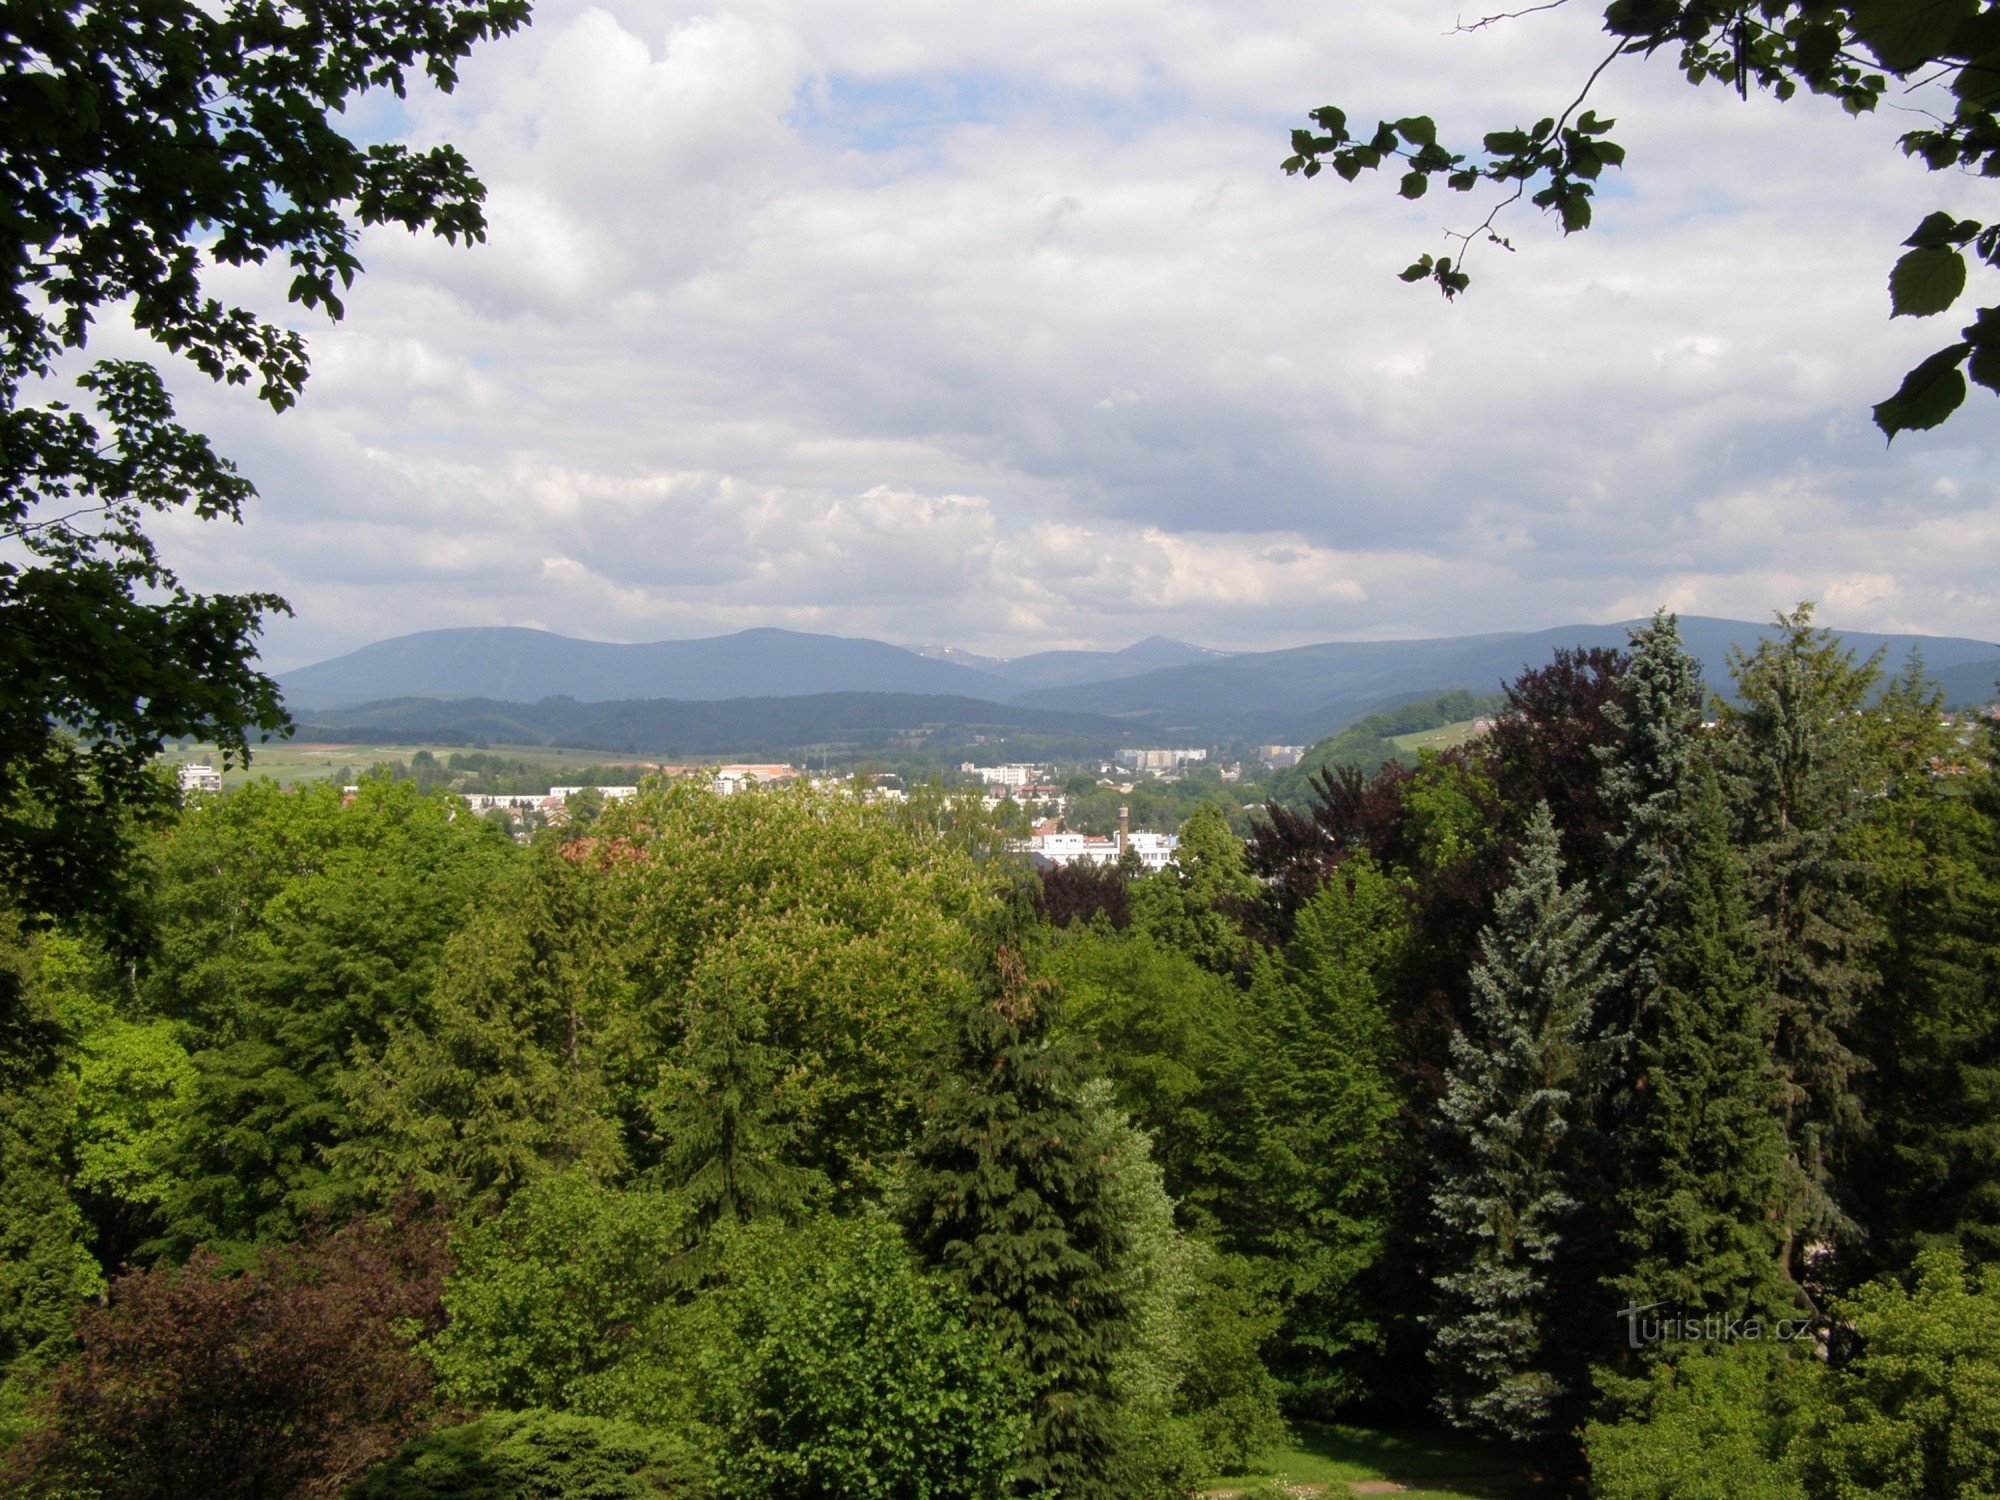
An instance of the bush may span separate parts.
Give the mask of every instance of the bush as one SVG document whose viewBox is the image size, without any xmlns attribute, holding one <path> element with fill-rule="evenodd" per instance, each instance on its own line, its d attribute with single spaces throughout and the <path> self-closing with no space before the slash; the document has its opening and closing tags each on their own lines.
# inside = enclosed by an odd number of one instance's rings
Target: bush
<svg viewBox="0 0 2000 1500">
<path fill-rule="evenodd" d="M 1969 1279 L 1961 1252 L 1949 1247 L 1920 1256 L 1911 1290 L 1884 1281 L 1865 1286 L 1837 1310 L 1859 1340 L 1857 1357 L 1833 1379 L 1828 1411 L 1806 1452 L 1808 1492 L 1846 1500 L 1963 1500 L 2000 1495 L 2000 1267 L 1988 1266 Z"/>
<path fill-rule="evenodd" d="M 1808 1354 L 1768 1345 L 1713 1347 L 1660 1363 L 1644 1387 L 1642 1420 L 1591 1427 L 1587 1439 L 1595 1492 L 1604 1500 L 1953 1500 L 2000 1495 L 2000 1268 L 1987 1268 L 1970 1280 L 1959 1252 L 1947 1249 L 1919 1258 L 1912 1289 L 1881 1281 L 1865 1287 L 1835 1309 L 1856 1350 L 1846 1365 L 1828 1371 Z"/>
<path fill-rule="evenodd" d="M 627 1423 L 538 1410 L 493 1415 L 419 1438 L 349 1491 L 349 1500 L 696 1500 L 712 1493 L 707 1477 L 687 1447 L 671 1437 Z"/>
<path fill-rule="evenodd" d="M 223 1500 L 227 1497 L 327 1496 L 396 1450 L 433 1415 L 431 1376 L 410 1340 L 438 1323 L 445 1254 L 442 1229 L 434 1221 L 407 1217 L 387 1226 L 353 1225 L 313 1243 L 267 1248 L 241 1274 L 225 1275 L 217 1258 L 200 1253 L 185 1266 L 129 1272 L 112 1284 L 109 1306 L 87 1312 L 79 1324 L 80 1351 L 57 1371 L 52 1386 L 31 1412 L 32 1429 L 7 1456 L 0 1493 L 100 1500 Z"/>
<path fill-rule="evenodd" d="M 1656 1365 L 1640 1392 L 1643 1418 L 1614 1424 L 1593 1424 L 1585 1435 L 1594 1495 L 1601 1500 L 1805 1500 L 1806 1492 L 1793 1461 L 1796 1445 L 1815 1419 L 1824 1370 L 1811 1355 L 1777 1344 L 1707 1345 Z"/>
<path fill-rule="evenodd" d="M 725 1282 L 690 1313 L 692 1354 L 701 1364 L 704 1418 L 716 1433 L 727 1492 L 744 1500 L 809 1500 L 831 1494 L 861 1500 L 983 1500 L 1003 1494 L 1026 1432 L 1022 1383 L 994 1340 L 967 1325 L 943 1284 L 918 1268 L 894 1227 L 876 1219 L 842 1220 L 822 1216 L 796 1229 L 760 1224 L 724 1236 L 720 1263 Z"/>
</svg>

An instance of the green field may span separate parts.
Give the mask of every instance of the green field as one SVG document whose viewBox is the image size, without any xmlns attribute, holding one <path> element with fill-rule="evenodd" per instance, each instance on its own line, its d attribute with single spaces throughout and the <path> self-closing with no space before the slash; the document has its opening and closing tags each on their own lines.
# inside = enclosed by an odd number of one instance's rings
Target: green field
<svg viewBox="0 0 2000 1500">
<path fill-rule="evenodd" d="M 1533 1479 L 1519 1470 L 1518 1461 L 1504 1452 L 1450 1433 L 1433 1430 L 1393 1431 L 1352 1426 L 1296 1423 L 1291 1443 L 1265 1456 L 1255 1473 L 1221 1477 L 1206 1492 L 1218 1497 L 1253 1491 L 1260 1482 L 1275 1479 L 1296 1491 L 1344 1499 L 1348 1495 L 1395 1494 L 1403 1500 L 1455 1500 L 1525 1494 Z"/>
<path fill-rule="evenodd" d="M 359 773 L 378 763 L 407 760 L 424 749 L 441 761 L 455 753 L 467 753 L 468 746 L 399 744 L 383 745 L 286 741 L 253 747 L 251 767 L 234 767 L 222 777 L 226 789 L 266 777 L 288 784 L 332 778 L 345 767 Z M 604 765 L 652 765 L 607 752 L 540 746 L 491 745 L 476 752 L 553 768 Z M 219 752 L 213 744 L 171 748 L 160 758 L 168 765 L 192 763 L 220 764 Z"/>
<path fill-rule="evenodd" d="M 1457 747 L 1475 738 L 1478 732 L 1475 728 L 1476 720 L 1464 720 L 1433 729 L 1389 737 L 1389 742 L 1403 752 L 1410 753 L 1426 748 L 1443 750 Z"/>
</svg>

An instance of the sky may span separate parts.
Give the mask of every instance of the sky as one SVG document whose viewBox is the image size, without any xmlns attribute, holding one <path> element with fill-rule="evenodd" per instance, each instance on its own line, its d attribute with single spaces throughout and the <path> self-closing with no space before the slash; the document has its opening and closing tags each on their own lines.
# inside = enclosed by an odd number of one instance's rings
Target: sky
<svg viewBox="0 0 2000 1500">
<path fill-rule="evenodd" d="M 1607 48 L 1587 6 L 1457 32 L 1479 12 L 1428 0 L 1011 0 L 765 0 L 761 3 L 541 0 L 531 28 L 475 52 L 455 93 L 363 103 L 347 123 L 359 136 L 458 145 L 488 186 L 488 240 L 469 249 L 386 229 L 363 235 L 364 272 L 337 327 L 303 313 L 315 370 L 300 406 L 280 416 L 182 371 L 181 408 L 260 488 L 241 528 L 172 522 L 166 541 L 186 580 L 206 590 L 281 592 L 296 612 L 267 630 L 264 662 L 277 671 L 412 630 L 502 623 L 633 642 L 774 626 L 1009 654 L 1062 646 L 1119 647 L 1156 632 L 1223 649 L 1524 629 L 1674 610 L 1756 619 L 1807 598 L 1836 626 L 2000 638 L 1999 403 L 1980 391 L 1947 427 L 1884 444 L 1868 412 L 1959 320 L 1890 320 L 1885 276 L 1903 238 L 1933 208 L 1990 217 L 1991 184 L 1921 171 L 1895 149 L 1918 100 L 1858 121 L 1817 100 L 1778 103 L 1687 86 L 1667 59 L 1620 59 L 1591 96 L 1630 156 L 1603 184 L 1595 228 L 1571 238 L 1526 204 L 1500 222 L 1515 248 L 1474 251 L 1472 291 L 1452 303 L 1395 273 L 1485 214 L 1486 199 L 1396 197 L 1393 178 L 1291 179 L 1278 170 L 1293 126 L 1330 101 L 1361 123 L 1429 111 L 1449 144 L 1560 111 Z M 221 272 L 217 290 L 283 319 L 285 272 Z"/>
</svg>

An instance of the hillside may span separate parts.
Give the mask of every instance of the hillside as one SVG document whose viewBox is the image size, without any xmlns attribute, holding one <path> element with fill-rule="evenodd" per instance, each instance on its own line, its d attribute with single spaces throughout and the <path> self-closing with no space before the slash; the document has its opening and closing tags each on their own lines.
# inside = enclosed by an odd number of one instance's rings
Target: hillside
<svg viewBox="0 0 2000 1500">
<path fill-rule="evenodd" d="M 387 641 L 283 675 L 280 683 L 294 712 L 318 718 L 331 709 L 403 699 L 472 700 L 517 705 L 561 697 L 583 705 L 666 699 L 680 704 L 834 694 L 943 696 L 1124 722 L 1121 738 L 1310 742 L 1376 711 L 1458 689 L 1484 695 L 1567 646 L 1623 646 L 1631 623 L 1563 626 L 1535 632 L 1391 641 L 1331 642 L 1273 651 L 1229 654 L 1155 637 L 1118 651 L 1052 651 L 1004 661 L 940 647 L 907 648 L 879 641 L 767 629 L 710 638 L 631 645 L 576 640 L 542 631 L 497 628 L 424 632 Z M 1891 668 L 1917 646 L 1955 704 L 1989 701 L 2000 673 L 2000 645 L 1971 639 L 1848 632 L 1844 639 L 1862 655 L 1882 648 Z M 1750 622 L 1689 616 L 1680 629 L 1712 685 L 1727 684 L 1730 651 L 1753 649 L 1768 627 Z"/>
<path fill-rule="evenodd" d="M 1624 646 L 1632 622 L 1607 625 L 1573 625 L 1529 633 L 1398 641 L 1328 643 L 1167 668 L 1123 680 L 1025 693 L 1017 701 L 1041 707 L 1110 714 L 1198 734 L 1254 732 L 1284 739 L 1315 739 L 1382 708 L 1460 688 L 1477 693 L 1492 692 L 1526 668 L 1545 664 L 1559 647 Z M 1912 648 L 1921 648 L 1928 668 L 1945 683 L 1954 702 L 1986 701 L 2000 672 L 2000 645 L 1971 639 L 1842 632 L 1844 640 L 1861 655 L 1883 648 L 1886 666 L 1895 667 Z M 1729 652 L 1752 649 L 1769 627 L 1748 622 L 1689 616 L 1679 623 L 1689 651 L 1701 661 L 1710 686 L 1727 685 Z"/>
<path fill-rule="evenodd" d="M 1117 721 L 1071 712 L 1012 707 L 972 698 L 935 695 L 836 692 L 793 696 L 686 701 L 632 700 L 590 703 L 554 696 L 531 703 L 486 699 L 399 698 L 301 716 L 299 735 L 311 741 L 365 740 L 387 743 L 550 745 L 672 759 L 834 756 L 851 757 L 905 750 L 941 751 L 973 745 L 976 736 L 1001 737 L 1019 755 L 1107 755 L 1129 731 Z"/>
</svg>

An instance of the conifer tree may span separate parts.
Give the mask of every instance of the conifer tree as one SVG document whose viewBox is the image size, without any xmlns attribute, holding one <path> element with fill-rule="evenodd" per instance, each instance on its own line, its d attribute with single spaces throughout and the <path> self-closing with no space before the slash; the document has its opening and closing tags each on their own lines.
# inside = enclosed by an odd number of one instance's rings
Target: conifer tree
<svg viewBox="0 0 2000 1500">
<path fill-rule="evenodd" d="M 602 1181 L 617 1176 L 627 1163 L 604 1077 L 604 1036 L 615 1008 L 615 975 L 603 955 L 608 941 L 587 875 L 551 849 L 542 849 L 497 895 L 492 909 L 451 941 L 424 1013 L 399 1022 L 379 1058 L 362 1058 L 344 1081 L 358 1129 L 327 1154 L 336 1174 L 360 1202 L 386 1202 L 407 1185 L 449 1203 L 489 1213 L 527 1183 L 573 1166 Z"/>
<path fill-rule="evenodd" d="M 1382 1350 L 1385 1315 L 1381 1267 L 1397 1206 L 1398 1118 L 1407 1100 L 1394 1075 L 1401 1056 L 1390 1015 L 1390 993 L 1410 936 L 1403 884 L 1357 853 L 1298 914 L 1292 940 L 1281 954 L 1259 959 L 1247 1000 L 1259 1064 L 1247 1089 L 1252 1114 L 1220 1228 L 1226 1245 L 1268 1263 L 1279 1325 L 1266 1354 L 1292 1409 L 1329 1413 L 1361 1393 L 1364 1361 Z"/>
<path fill-rule="evenodd" d="M 912 1153 L 901 1207 L 907 1233 L 918 1254 L 955 1280 L 975 1313 L 1023 1365 L 1031 1394 L 1030 1427 L 1017 1470 L 1015 1494 L 1114 1499 L 1119 1496 L 1113 1371 L 1131 1310 L 1123 1266 L 1128 1231 L 1116 1215 L 1115 1153 L 1083 1100 L 1084 1075 L 1075 1049 L 1052 1038 L 1054 997 L 1049 986 L 1030 982 L 1016 949 L 1001 945 L 981 996 L 963 1010 L 926 1110 L 925 1124 Z"/>
<path fill-rule="evenodd" d="M 1688 838 L 1665 891 L 1649 955 L 1658 986 L 1650 997 L 1650 1023 L 1638 1043 L 1617 1134 L 1622 1273 L 1616 1287 L 1626 1307 L 1665 1301 L 1683 1315 L 1782 1313 L 1789 1296 L 1780 1260 L 1785 1239 L 1786 1145 L 1778 1115 L 1778 1082 L 1771 1065 L 1772 1009 L 1753 962 L 1738 859 L 1729 843 L 1725 808 L 1713 770 L 1700 769 L 1686 809 Z"/>
<path fill-rule="evenodd" d="M 1605 994 L 1596 1025 L 1610 1055 L 1629 1069 L 1633 1052 L 1655 1027 L 1663 982 L 1660 948 L 1663 919 L 1677 872 L 1693 838 L 1691 795 L 1705 691 L 1698 663 L 1683 649 L 1675 617 L 1662 611 L 1632 636 L 1632 652 L 1616 697 L 1603 712 L 1620 731 L 1617 741 L 1600 752 L 1602 795 L 1613 831 L 1611 854 L 1601 882 L 1602 907 L 1606 915 Z"/>
<path fill-rule="evenodd" d="M 663 1142 L 658 1173 L 690 1206 L 698 1239 L 720 1223 L 740 1223 L 801 1208 L 815 1187 L 815 1174 L 784 1160 L 791 1130 L 773 1118 L 770 1103 L 783 1070 L 783 1058 L 759 1037 L 761 1029 L 744 986 L 727 975 L 708 974 L 702 993 L 687 996 L 685 1034 L 671 1059 L 662 1066 L 660 1083 L 647 1105 Z"/>
<path fill-rule="evenodd" d="M 1520 1443 L 1545 1439 L 1566 1428 L 1580 1384 L 1572 1354 L 1550 1338 L 1568 1271 L 1564 1240 L 1579 1205 L 1572 1192 L 1572 1129 L 1584 1114 L 1588 1033 L 1601 982 L 1598 967 L 1602 944 L 1580 889 L 1563 887 L 1557 830 L 1546 804 L 1538 804 L 1481 942 L 1466 1030 L 1454 1039 L 1452 1072 L 1442 1108 L 1449 1154 L 1433 1197 L 1440 1267 L 1431 1356 L 1440 1380 L 1439 1407 L 1453 1424 Z"/>
<path fill-rule="evenodd" d="M 1754 965 L 1739 863 L 1732 849 L 1718 781 L 1702 745 L 1703 685 L 1698 665 L 1683 647 L 1675 618 L 1663 611 L 1635 634 L 1621 698 L 1606 711 L 1623 732 L 1604 758 L 1603 795 L 1616 829 L 1599 899 L 1607 916 L 1606 985 L 1595 1030 L 1601 1041 L 1595 1156 L 1602 1195 L 1619 1206 L 1596 1244 L 1601 1278 L 1626 1306 L 1668 1301 L 1683 1313 L 1774 1311 L 1783 1212 L 1782 1145 L 1769 1060 L 1771 1009 Z M 1589 1330 L 1597 1343 L 1613 1336 L 1613 1320 L 1599 1316 Z"/>
<path fill-rule="evenodd" d="M 1782 1087 L 1778 1106 L 1788 1142 L 1795 1226 L 1785 1254 L 1795 1276 L 1803 1281 L 1807 1247 L 1828 1242 L 1852 1227 L 1835 1198 L 1834 1163 L 1862 1126 L 1849 1028 L 1876 978 L 1871 959 L 1875 922 L 1861 900 L 1862 871 L 1845 845 L 1866 804 L 1862 711 L 1878 674 L 1877 659 L 1858 662 L 1831 631 L 1813 627 L 1810 603 L 1778 617 L 1779 630 L 1750 654 L 1733 653 L 1731 665 L 1742 706 L 1726 710 L 1721 751 L 1737 846 L 1743 851 L 1754 952 L 1774 1008 L 1774 1054 Z"/>
<path fill-rule="evenodd" d="M 2000 890 L 2000 739 L 1968 743 L 1942 718 L 1943 697 L 1915 659 L 1890 685 L 1868 722 L 1869 809 L 1851 844 L 1867 875 L 1869 904 L 1883 921 L 1882 982 L 1864 1003 L 1854 1034 L 1869 1067 L 1860 1084 L 1872 1128 L 1854 1153 L 1846 1177 L 1863 1238 L 1841 1248 L 1841 1280 L 1848 1286 L 1908 1265 L 1927 1244 L 1953 1241 L 1974 1262 L 2000 1261 L 2000 949 L 1995 932 Z"/>
</svg>

